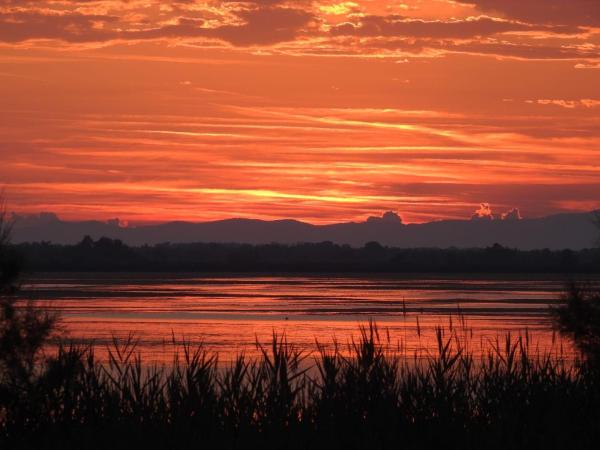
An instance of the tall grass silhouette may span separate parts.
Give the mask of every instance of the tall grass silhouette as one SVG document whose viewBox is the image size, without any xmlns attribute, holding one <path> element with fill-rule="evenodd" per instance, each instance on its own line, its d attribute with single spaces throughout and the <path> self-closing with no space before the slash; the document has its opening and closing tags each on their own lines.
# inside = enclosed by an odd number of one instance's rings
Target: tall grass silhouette
<svg viewBox="0 0 600 450">
<path fill-rule="evenodd" d="M 220 364 L 216 352 L 172 337 L 173 359 L 169 365 L 146 364 L 138 353 L 134 336 L 113 340 L 105 358 L 97 358 L 97 347 L 60 342 L 54 353 L 45 352 L 57 319 L 30 305 L 17 308 L 15 290 L 18 286 L 19 265 L 8 245 L 10 233 L 0 206 L 0 449 L 23 449 L 264 449 L 367 450 L 376 449 L 591 449 L 600 447 L 600 365 L 595 364 L 597 322 L 580 320 L 597 317 L 597 296 L 572 290 L 565 309 L 556 311 L 560 330 L 572 337 L 586 361 L 567 361 L 558 354 L 533 351 L 527 335 L 497 337 L 483 357 L 474 354 L 464 324 L 435 329 L 435 353 L 418 348 L 410 358 L 402 346 L 394 347 L 373 321 L 362 327 L 356 341 L 331 347 L 317 343 L 317 353 L 307 354 L 286 341 L 286 337 L 274 333 L 268 345 L 257 342 L 258 357 L 249 358 L 242 354 L 229 364 Z M 417 317 L 417 334 L 422 334 Z"/>
<path fill-rule="evenodd" d="M 76 448 L 80 449 L 179 448 L 355 449 L 422 448 L 592 448 L 600 442 L 600 394 L 598 374 L 584 365 L 572 364 L 549 354 L 532 353 L 526 338 L 508 336 L 495 342 L 483 358 L 473 356 L 456 332 L 440 328 L 436 330 L 436 352 L 424 358 L 416 355 L 412 359 L 390 346 L 376 324 L 371 322 L 360 328 L 360 337 L 345 348 L 320 346 L 314 355 L 303 353 L 287 342 L 285 337 L 274 334 L 269 345 L 257 344 L 261 357 L 250 359 L 241 354 L 231 364 L 219 364 L 217 355 L 204 347 L 174 340 L 174 359 L 169 365 L 145 365 L 136 350 L 136 339 L 114 340 L 107 361 L 98 361 L 93 346 L 60 345 L 55 355 L 46 359 L 31 383 L 16 394 L 0 398 L 0 442 L 3 448 Z M 4 392 L 15 387 L 3 379 Z"/>
</svg>

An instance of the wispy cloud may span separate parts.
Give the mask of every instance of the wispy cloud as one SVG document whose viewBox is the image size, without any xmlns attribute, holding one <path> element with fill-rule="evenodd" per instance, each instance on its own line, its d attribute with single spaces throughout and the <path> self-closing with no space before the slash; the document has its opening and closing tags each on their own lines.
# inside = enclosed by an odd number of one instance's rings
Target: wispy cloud
<svg viewBox="0 0 600 450">
<path fill-rule="evenodd" d="M 291 217 L 320 222 L 361 219 L 385 210 L 398 210 L 407 223 L 445 217 L 468 218 L 477 204 L 486 200 L 500 214 L 517 217 L 519 207 L 529 217 L 600 203 L 600 119 L 598 113 L 600 28 L 597 2 L 582 0 L 517 1 L 467 0 L 344 1 L 276 0 L 238 2 L 232 1 L 0 0 L 0 180 L 19 211 L 56 211 L 69 218 L 118 216 L 126 220 L 210 219 L 239 216 L 270 218 Z"/>
<path fill-rule="evenodd" d="M 384 1 L 330 2 L 297 1 L 215 2 L 157 2 L 102 0 L 87 2 L 74 0 L 6 1 L 0 2 L 0 42 L 31 47 L 57 41 L 82 48 L 91 45 L 112 46 L 130 42 L 161 41 L 168 45 L 192 45 L 200 47 L 272 47 L 291 54 L 368 55 L 396 57 L 402 54 L 424 57 L 440 56 L 451 52 L 525 58 L 552 58 L 589 59 L 593 61 L 578 63 L 593 66 L 598 60 L 597 40 L 591 37 L 599 33 L 597 1 L 577 0 L 577 6 L 564 0 L 553 0 L 550 6 L 532 1 L 465 0 L 460 2 L 445 2 L 440 0 L 408 1 L 393 7 Z"/>
</svg>

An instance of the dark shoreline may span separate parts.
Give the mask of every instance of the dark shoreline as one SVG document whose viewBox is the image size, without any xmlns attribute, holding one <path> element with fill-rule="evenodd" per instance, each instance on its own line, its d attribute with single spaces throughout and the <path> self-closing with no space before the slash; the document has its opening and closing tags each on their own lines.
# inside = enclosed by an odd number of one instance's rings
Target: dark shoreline
<svg viewBox="0 0 600 450">
<path fill-rule="evenodd" d="M 259 274 L 282 275 L 307 274 L 314 275 L 342 274 L 355 275 L 361 274 L 382 275 L 446 274 L 455 276 L 461 274 L 542 274 L 580 275 L 600 273 L 600 249 L 570 250 L 518 250 L 496 245 L 484 248 L 461 249 L 455 248 L 405 248 L 385 247 L 374 241 L 358 248 L 326 242 L 315 244 L 282 245 L 278 244 L 259 245 L 203 243 L 191 244 L 165 244 L 131 247 L 118 240 L 103 238 L 97 241 L 87 238 L 76 245 L 58 245 L 45 242 L 20 244 L 13 247 L 23 260 L 23 270 L 29 273 L 46 272 L 166 273 L 247 274 L 251 276 Z"/>
<path fill-rule="evenodd" d="M 395 280 L 402 281 L 454 280 L 461 279 L 476 281 L 519 281 L 523 280 L 540 281 L 567 281 L 574 280 L 587 281 L 600 280 L 600 273 L 586 272 L 569 274 L 549 272 L 341 272 L 261 271 L 182 271 L 104 271 L 48 270 L 44 271 L 28 272 L 23 275 L 23 281 L 26 286 L 28 280 L 40 278 L 58 278 L 63 274 L 73 278 L 92 279 L 96 282 L 103 280 L 126 280 L 132 277 L 141 278 L 147 277 L 149 281 L 158 278 L 165 278 L 186 280 L 207 278 L 214 279 L 245 278 L 249 279 L 266 277 L 299 279 L 308 277 L 320 279 L 335 278 L 345 278 L 349 279 L 366 278 L 376 280 L 391 281 Z"/>
</svg>

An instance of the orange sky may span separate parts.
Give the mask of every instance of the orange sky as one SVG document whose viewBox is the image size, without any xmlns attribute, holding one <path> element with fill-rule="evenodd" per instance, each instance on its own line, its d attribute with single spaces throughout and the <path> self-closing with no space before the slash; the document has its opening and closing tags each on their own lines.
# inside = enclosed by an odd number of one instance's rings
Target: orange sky
<svg viewBox="0 0 600 450">
<path fill-rule="evenodd" d="M 518 206 L 525 217 L 600 207 L 600 2 L 596 0 L 539 0 L 263 1 L 0 0 L 0 180 L 11 209 L 20 212 L 52 211 L 67 219 L 123 219 L 134 223 L 177 219 L 204 220 L 233 217 L 292 218 L 320 223 L 361 219 L 384 210 L 397 210 L 407 222 L 469 217 L 480 202 L 489 202 L 496 213 Z"/>
</svg>

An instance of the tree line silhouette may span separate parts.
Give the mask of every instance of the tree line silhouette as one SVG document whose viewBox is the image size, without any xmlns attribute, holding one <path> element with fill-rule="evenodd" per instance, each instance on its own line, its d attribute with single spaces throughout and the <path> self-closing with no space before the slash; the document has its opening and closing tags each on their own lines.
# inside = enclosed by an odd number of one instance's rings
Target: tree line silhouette
<svg viewBox="0 0 600 450">
<path fill-rule="evenodd" d="M 182 244 L 167 243 L 150 246 L 128 246 L 121 241 L 104 237 L 96 240 L 87 236 L 77 245 L 58 245 L 47 242 L 18 244 L 15 248 L 27 263 L 26 270 L 31 271 L 177 271 L 213 272 L 218 271 L 243 272 L 306 272 L 310 273 L 331 272 L 465 273 L 592 273 L 600 271 L 600 249 L 551 251 L 547 249 L 526 251 L 508 248 L 497 244 L 486 248 L 460 249 L 416 248 L 412 249 L 385 247 L 376 242 L 371 242 L 359 248 L 327 242 L 290 245 L 276 244 L 260 245 L 208 243 Z"/>
<path fill-rule="evenodd" d="M 402 357 L 373 323 L 361 328 L 360 338 L 344 347 L 320 348 L 310 357 L 274 333 L 271 345 L 257 343 L 261 356 L 253 361 L 242 354 L 227 367 L 218 366 L 218 356 L 202 346 L 194 348 L 184 342 L 174 342 L 174 358 L 171 366 L 148 366 L 136 353 L 135 340 L 115 341 L 105 362 L 95 356 L 93 344 L 79 345 L 59 340 L 57 352 L 49 352 L 58 318 L 18 300 L 22 258 L 17 251 L 37 249 L 37 257 L 58 255 L 74 267 L 76 263 L 113 264 L 121 257 L 140 258 L 147 254 L 175 262 L 179 252 L 195 256 L 199 250 L 213 249 L 202 254 L 205 258 L 247 252 L 254 258 L 266 254 L 284 258 L 286 250 L 297 258 L 304 254 L 340 258 L 350 256 L 375 259 L 399 255 L 373 242 L 360 250 L 324 244 L 309 246 L 164 246 L 131 248 L 118 241 L 85 239 L 77 246 L 28 245 L 10 246 L 10 231 L 0 210 L 0 449 L 143 449 L 237 448 L 355 450 L 399 448 L 418 449 L 460 448 L 469 449 L 591 449 L 600 445 L 600 298 L 598 284 L 572 284 L 564 291 L 564 303 L 553 311 L 556 329 L 573 340 L 582 356 L 571 365 L 562 358 L 534 352 L 526 336 L 497 338 L 483 358 L 478 360 L 469 352 L 468 329 L 463 339 L 460 330 L 437 328 L 437 350 L 423 359 Z M 513 256 L 515 251 L 496 246 L 486 249 L 458 252 L 463 257 L 477 255 L 499 261 Z M 564 263 L 578 261 L 582 254 L 540 251 L 534 257 L 551 256 Z M 450 250 L 412 250 L 423 257 Z"/>
</svg>

